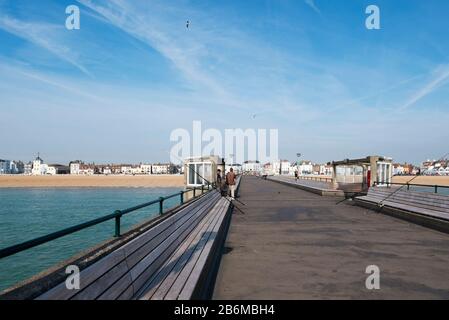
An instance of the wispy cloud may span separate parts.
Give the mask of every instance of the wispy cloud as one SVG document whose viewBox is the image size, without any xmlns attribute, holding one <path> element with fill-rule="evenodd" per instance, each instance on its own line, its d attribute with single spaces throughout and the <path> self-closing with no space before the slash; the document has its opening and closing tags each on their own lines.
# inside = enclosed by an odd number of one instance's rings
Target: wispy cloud
<svg viewBox="0 0 449 320">
<path fill-rule="evenodd" d="M 442 67 L 438 67 L 433 73 L 433 78 L 419 90 L 410 97 L 405 104 L 404 104 L 398 109 L 401 111 L 406 109 L 412 106 L 419 101 L 429 95 L 442 86 L 447 83 L 447 81 L 449 78 L 449 65 L 447 65 Z"/>
<path fill-rule="evenodd" d="M 78 58 L 69 47 L 64 45 L 59 41 L 55 40 L 63 27 L 47 23 L 27 22 L 6 16 L 2 15 L 0 17 L 0 28 L 35 45 L 48 51 L 60 59 L 72 65 L 88 76 L 92 76 L 90 72 L 80 63 Z"/>
<path fill-rule="evenodd" d="M 313 0 L 304 0 L 306 4 L 310 7 L 317 13 L 321 15 L 321 11 L 320 10 L 315 3 L 315 1 Z"/>
<path fill-rule="evenodd" d="M 193 83 L 199 84 L 221 95 L 226 95 L 226 91 L 218 81 L 202 68 L 201 58 L 205 57 L 208 51 L 198 39 L 187 34 L 188 30 L 184 30 L 180 28 L 176 28 L 184 25 L 183 19 L 186 15 L 174 13 L 179 19 L 179 24 L 174 24 L 172 17 L 163 17 L 164 12 L 159 11 L 159 16 L 152 11 L 157 11 L 157 6 L 145 13 L 129 3 L 121 0 L 112 0 L 101 5 L 88 0 L 78 0 L 78 2 L 89 8 L 104 18 L 111 24 L 127 33 L 133 37 L 140 40 L 155 49 L 172 63 L 188 79 Z M 181 35 L 179 29 L 183 32 Z"/>
</svg>

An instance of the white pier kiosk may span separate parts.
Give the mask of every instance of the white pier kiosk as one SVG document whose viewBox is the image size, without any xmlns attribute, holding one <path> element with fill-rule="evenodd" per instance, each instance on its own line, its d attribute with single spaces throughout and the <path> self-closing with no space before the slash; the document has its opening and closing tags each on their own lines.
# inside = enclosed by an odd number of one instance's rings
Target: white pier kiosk
<svg viewBox="0 0 449 320">
<path fill-rule="evenodd" d="M 369 157 L 358 159 L 347 159 L 330 163 L 333 166 L 332 181 L 334 189 L 339 189 L 347 191 L 365 191 L 370 187 L 375 185 L 382 186 L 388 186 L 391 184 L 392 172 L 392 159 L 390 158 L 379 156 L 367 156 Z"/>
<path fill-rule="evenodd" d="M 215 184 L 217 179 L 217 170 L 220 169 L 222 174 L 222 179 L 224 176 L 225 164 L 224 159 L 217 156 L 212 155 L 210 156 L 206 156 L 186 158 L 183 163 L 184 169 L 184 181 L 186 188 L 192 188 L 196 187 L 207 186 L 210 184 Z"/>
</svg>

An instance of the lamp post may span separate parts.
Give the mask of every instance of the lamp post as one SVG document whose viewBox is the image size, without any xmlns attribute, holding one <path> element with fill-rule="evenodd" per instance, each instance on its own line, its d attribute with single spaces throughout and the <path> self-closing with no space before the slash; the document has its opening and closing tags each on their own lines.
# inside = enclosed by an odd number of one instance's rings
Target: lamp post
<svg viewBox="0 0 449 320">
<path fill-rule="evenodd" d="M 301 153 L 297 153 L 296 155 L 298 159 L 297 158 L 297 163 L 298 177 L 300 173 L 299 170 L 299 158 L 303 155 Z"/>
<path fill-rule="evenodd" d="M 234 164 L 234 154 L 229 154 L 230 160 L 231 160 L 230 163 L 231 168 Z"/>
</svg>

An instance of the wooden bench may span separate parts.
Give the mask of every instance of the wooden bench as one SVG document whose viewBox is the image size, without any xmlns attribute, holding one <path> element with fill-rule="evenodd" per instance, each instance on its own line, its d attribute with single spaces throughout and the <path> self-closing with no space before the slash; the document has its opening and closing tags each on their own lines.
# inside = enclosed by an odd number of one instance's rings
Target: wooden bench
<svg viewBox="0 0 449 320">
<path fill-rule="evenodd" d="M 161 221 L 151 228 L 80 272 L 80 290 L 68 290 L 64 281 L 38 297 L 37 299 L 55 299 L 59 300 L 74 299 L 90 300 L 99 299 L 184 299 L 207 298 L 214 280 L 213 274 L 219 260 L 221 250 L 226 234 L 230 216 L 230 202 L 220 196 L 219 192 L 212 191 Z"/>
<path fill-rule="evenodd" d="M 438 194 L 405 190 L 396 188 L 376 187 L 371 187 L 366 196 L 356 197 L 355 200 L 356 204 L 375 209 L 375 208 L 392 213 L 408 213 L 410 218 L 414 219 L 418 217 L 419 222 L 434 222 L 439 226 L 445 226 L 442 231 L 446 231 L 446 226 L 449 222 L 449 196 Z M 398 217 L 407 218 L 407 216 L 403 214 Z"/>
</svg>

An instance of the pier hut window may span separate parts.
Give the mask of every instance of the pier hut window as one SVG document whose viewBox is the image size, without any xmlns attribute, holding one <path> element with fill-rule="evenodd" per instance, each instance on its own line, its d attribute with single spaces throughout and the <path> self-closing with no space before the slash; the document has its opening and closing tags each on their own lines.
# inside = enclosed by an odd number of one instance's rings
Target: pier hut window
<svg viewBox="0 0 449 320">
<path fill-rule="evenodd" d="M 210 163 L 190 163 L 189 165 L 188 178 L 188 184 L 192 186 L 206 185 L 208 181 L 212 181 L 212 164 Z"/>
</svg>

